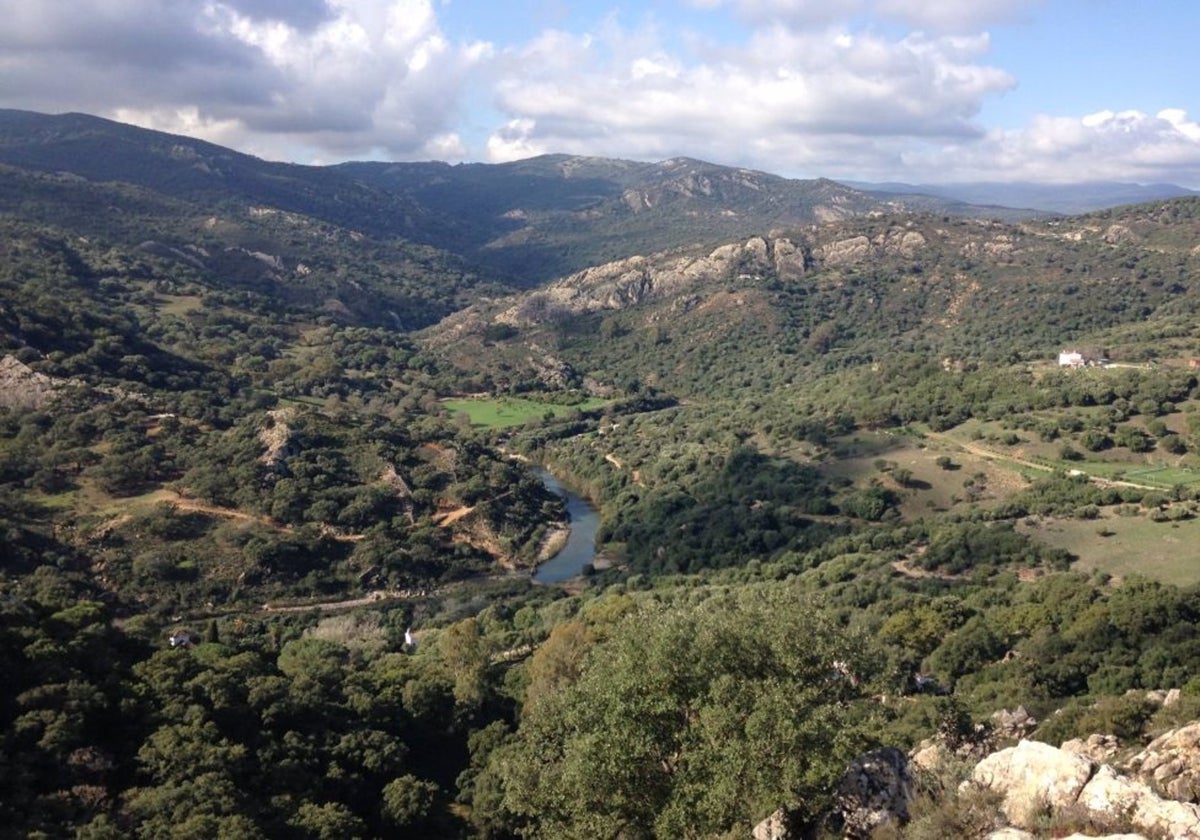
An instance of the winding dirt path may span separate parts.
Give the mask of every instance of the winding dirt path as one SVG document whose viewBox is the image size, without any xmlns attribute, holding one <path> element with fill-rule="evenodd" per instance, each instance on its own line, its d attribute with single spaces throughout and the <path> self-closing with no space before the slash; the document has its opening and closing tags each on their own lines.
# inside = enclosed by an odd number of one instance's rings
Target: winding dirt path
<svg viewBox="0 0 1200 840">
<path fill-rule="evenodd" d="M 1019 457 L 1008 453 L 1002 452 L 971 442 L 960 441 L 944 433 L 931 431 L 926 433 L 928 437 L 1003 466 L 1003 461 L 1046 473 L 1052 473 L 1059 469 L 1053 466 Z M 1121 480 L 1110 479 L 1091 475 L 1080 469 L 1071 473 L 1086 475 L 1091 482 L 1103 487 L 1125 487 L 1162 492 L 1163 487 Z"/>
</svg>

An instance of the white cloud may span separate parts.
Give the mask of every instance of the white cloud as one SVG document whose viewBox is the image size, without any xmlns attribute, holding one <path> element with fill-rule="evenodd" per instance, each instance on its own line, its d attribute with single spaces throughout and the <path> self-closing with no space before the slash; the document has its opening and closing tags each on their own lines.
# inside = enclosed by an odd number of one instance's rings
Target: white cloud
<svg viewBox="0 0 1200 840">
<path fill-rule="evenodd" d="M 992 62 L 988 26 L 1036 12 L 1041 0 L 689 0 L 695 14 L 728 24 L 727 10 L 749 24 L 716 38 L 648 14 L 628 28 L 614 11 L 589 29 L 549 29 L 510 47 L 457 40 L 438 21 L 446 0 L 74 0 L 70 3 L 0 0 L 0 103 L 46 111 L 79 110 L 200 137 L 269 158 L 322 162 L 368 157 L 508 160 L 553 151 L 651 160 L 685 155 L 804 177 L 925 180 L 1093 179 L 1166 180 L 1200 186 L 1200 124 L 1178 107 L 1151 114 L 1121 106 L 1092 113 L 1036 116 L 1020 129 L 988 129 L 981 119 L 985 104 L 1014 89 L 1019 80 Z"/>
<path fill-rule="evenodd" d="M 499 107 L 511 120 L 522 121 L 522 142 L 531 148 L 640 158 L 667 157 L 683 154 L 795 171 L 834 158 L 850 137 L 967 137 L 983 133 L 973 122 L 984 98 L 1012 87 L 1012 77 L 979 61 L 989 48 L 988 37 L 929 37 L 915 33 L 899 39 L 832 28 L 801 32 L 778 27 L 763 28 L 741 46 L 712 48 L 701 59 L 686 65 L 644 33 L 627 33 L 611 25 L 593 38 L 553 31 L 520 49 L 508 51 L 495 62 Z M 769 161 L 756 151 L 768 148 L 782 156 Z M 634 42 L 645 52 L 630 52 Z"/>
<path fill-rule="evenodd" d="M 1025 128 L 1014 131 L 994 130 L 978 142 L 913 152 L 904 161 L 910 172 L 921 173 L 925 180 L 974 180 L 997 181 L 1023 180 L 1056 183 L 1066 183 L 1101 179 L 1145 183 L 1166 180 L 1187 185 L 1200 184 L 1200 126 L 1179 109 L 1167 109 L 1153 116 L 1136 110 L 1107 110 L 1079 117 L 1037 117 Z"/>
<path fill-rule="evenodd" d="M 730 6 L 744 19 L 757 23 L 778 23 L 794 28 L 807 28 L 847 21 L 857 16 L 869 15 L 874 18 L 896 21 L 919 28 L 947 32 L 974 32 L 993 24 L 1018 19 L 1028 10 L 1041 4 L 1044 0 L 692 0 L 692 5 L 702 8 Z"/>
<path fill-rule="evenodd" d="M 913 26 L 940 31 L 973 32 L 995 24 L 1018 20 L 1032 9 L 1042 4 L 1043 0 L 877 0 L 874 4 L 876 13 L 883 17 L 898 20 Z"/>
<path fill-rule="evenodd" d="M 459 148 L 439 141 L 453 132 L 459 115 L 460 92 L 473 68 L 489 55 L 488 44 L 453 44 L 441 33 L 431 0 L 210 0 L 182 3 L 171 0 L 78 0 L 69 4 L 0 0 L 6 26 L 0 33 L 0 52 L 6 63 L 5 105 L 43 110 L 79 110 L 129 118 L 150 127 L 194 132 L 213 141 L 237 136 L 267 155 L 354 156 L 371 149 L 393 158 L 419 154 L 430 148 Z"/>
<path fill-rule="evenodd" d="M 491 135 L 487 141 L 487 161 L 494 163 L 510 162 L 546 153 L 550 150 L 531 139 L 537 124 L 533 119 L 519 118 L 510 121 Z"/>
</svg>

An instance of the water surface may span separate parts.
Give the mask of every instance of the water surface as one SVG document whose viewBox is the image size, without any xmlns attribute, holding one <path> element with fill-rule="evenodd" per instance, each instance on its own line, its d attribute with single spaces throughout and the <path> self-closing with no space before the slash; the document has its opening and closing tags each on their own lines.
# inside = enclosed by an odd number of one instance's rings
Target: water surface
<svg viewBox="0 0 1200 840">
<path fill-rule="evenodd" d="M 536 472 L 548 489 L 565 499 L 570 528 L 570 535 L 564 547 L 552 558 L 539 566 L 534 572 L 533 581 L 540 583 L 556 583 L 576 577 L 581 574 L 585 565 L 592 562 L 595 556 L 595 541 L 600 519 L 599 512 L 590 502 L 566 489 L 546 470 L 537 467 Z"/>
</svg>

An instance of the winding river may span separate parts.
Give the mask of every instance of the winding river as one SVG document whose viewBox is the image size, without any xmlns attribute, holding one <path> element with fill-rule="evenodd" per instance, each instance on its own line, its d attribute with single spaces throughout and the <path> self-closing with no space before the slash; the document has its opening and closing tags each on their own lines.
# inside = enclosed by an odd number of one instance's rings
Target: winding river
<svg viewBox="0 0 1200 840">
<path fill-rule="evenodd" d="M 600 520 L 599 512 L 590 502 L 566 489 L 547 470 L 539 468 L 535 470 L 548 489 L 565 499 L 570 527 L 569 537 L 562 549 L 549 560 L 538 566 L 533 575 L 533 581 L 545 584 L 561 582 L 579 576 L 586 565 L 594 560 L 596 535 Z"/>
</svg>

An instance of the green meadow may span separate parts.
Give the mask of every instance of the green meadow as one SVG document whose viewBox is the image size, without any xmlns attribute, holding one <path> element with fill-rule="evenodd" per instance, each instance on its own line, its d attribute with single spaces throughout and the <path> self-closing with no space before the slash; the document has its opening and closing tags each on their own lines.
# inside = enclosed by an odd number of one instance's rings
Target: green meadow
<svg viewBox="0 0 1200 840">
<path fill-rule="evenodd" d="M 472 425 L 492 429 L 501 429 L 522 425 L 532 420 L 541 420 L 566 415 L 576 410 L 591 410 L 604 405 L 607 401 L 597 398 L 589 399 L 574 405 L 561 405 L 516 397 L 499 397 L 495 398 L 466 398 L 445 400 L 443 404 L 447 410 L 456 415 L 462 414 L 468 417 Z"/>
</svg>

